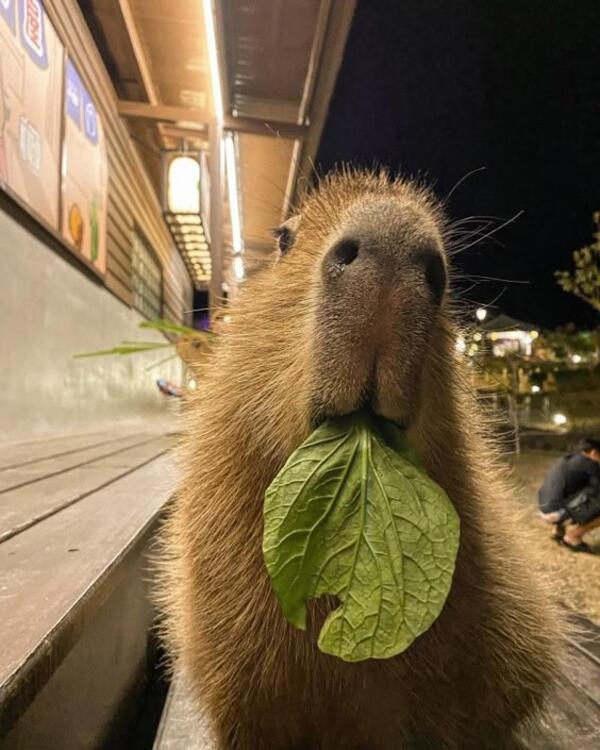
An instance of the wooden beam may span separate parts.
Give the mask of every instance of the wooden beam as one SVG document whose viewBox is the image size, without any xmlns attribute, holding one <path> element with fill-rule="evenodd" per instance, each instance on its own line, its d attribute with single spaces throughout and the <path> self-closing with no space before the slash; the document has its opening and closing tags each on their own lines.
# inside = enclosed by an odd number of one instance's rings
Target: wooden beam
<svg viewBox="0 0 600 750">
<path fill-rule="evenodd" d="M 206 130 L 195 127 L 188 127 L 184 125 L 163 124 L 161 129 L 163 136 L 178 140 L 182 139 L 196 142 L 196 148 L 201 150 L 208 151 L 209 147 L 208 134 Z"/>
<path fill-rule="evenodd" d="M 224 129 L 242 133 L 249 133 L 271 137 L 276 137 L 295 140 L 303 140 L 308 131 L 307 126 L 277 121 L 241 117 L 225 116 L 223 119 L 223 125 Z"/>
<path fill-rule="evenodd" d="M 144 119 L 158 122 L 177 123 L 185 122 L 190 124 L 191 127 L 197 127 L 198 131 L 206 132 L 208 128 L 204 111 L 190 108 L 173 106 L 158 104 L 153 105 L 148 103 L 119 100 L 117 105 L 119 116 L 129 119 Z"/>
<path fill-rule="evenodd" d="M 186 129 L 202 132 L 206 132 L 208 128 L 203 110 L 183 107 L 158 104 L 154 105 L 145 103 L 120 100 L 118 104 L 118 111 L 120 116 L 130 119 L 142 119 L 177 124 L 186 123 Z M 305 125 L 300 125 L 277 121 L 240 117 L 224 116 L 223 121 L 223 129 L 236 132 L 257 134 L 265 136 L 301 140 L 306 136 L 308 129 Z"/>
<path fill-rule="evenodd" d="M 155 89 L 150 70 L 135 23 L 129 0 L 118 0 L 119 6 L 125 27 L 127 31 L 133 51 L 136 63 L 140 73 L 142 84 L 149 102 L 153 105 L 157 104 L 159 100 Z"/>
<path fill-rule="evenodd" d="M 211 123 L 209 130 L 210 147 L 209 152 L 210 194 L 210 248 L 212 262 L 209 300 L 211 320 L 222 304 L 223 264 L 222 242 L 223 224 L 223 177 L 224 167 L 221 156 L 222 130 L 220 123 L 215 120 Z"/>
<path fill-rule="evenodd" d="M 355 9 L 357 0 L 345 0 L 345 2 L 332 2 L 329 6 L 329 17 L 317 64 L 318 70 L 310 96 L 307 114 L 310 118 L 311 126 L 294 166 L 296 172 L 288 184 L 296 186 L 291 201 L 292 205 L 298 196 L 299 186 L 298 175 L 306 179 L 312 174 L 314 167 L 314 160 L 321 137 L 335 84 L 341 64 Z"/>
<path fill-rule="evenodd" d="M 153 105 L 159 104 L 159 98 L 152 77 L 149 64 L 137 29 L 130 4 L 130 0 L 118 0 L 119 7 L 122 17 L 131 45 L 143 88 L 149 103 Z M 162 123 L 157 123 L 158 138 L 161 146 L 165 147 L 165 138 Z"/>
</svg>

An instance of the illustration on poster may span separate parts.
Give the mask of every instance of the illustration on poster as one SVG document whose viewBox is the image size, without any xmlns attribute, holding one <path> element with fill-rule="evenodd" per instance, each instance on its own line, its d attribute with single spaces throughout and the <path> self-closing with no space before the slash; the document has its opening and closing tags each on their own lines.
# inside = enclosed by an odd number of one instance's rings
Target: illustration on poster
<svg viewBox="0 0 600 750">
<path fill-rule="evenodd" d="M 22 22 L 20 28 L 21 37 L 23 45 L 31 58 L 40 68 L 46 69 L 49 64 L 45 37 L 44 18 L 44 13 L 42 5 L 38 0 L 21 0 L 21 6 L 20 6 Z"/>
</svg>

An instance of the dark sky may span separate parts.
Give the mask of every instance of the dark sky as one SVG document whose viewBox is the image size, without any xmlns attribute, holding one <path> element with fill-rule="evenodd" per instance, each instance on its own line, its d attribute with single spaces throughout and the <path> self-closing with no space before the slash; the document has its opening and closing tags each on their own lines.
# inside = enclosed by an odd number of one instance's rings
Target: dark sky
<svg viewBox="0 0 600 750">
<path fill-rule="evenodd" d="M 317 159 L 324 171 L 340 160 L 371 166 L 376 162 L 410 174 L 424 173 L 436 184 L 436 192 L 443 197 L 466 172 L 485 165 L 485 171 L 472 176 L 453 194 L 448 207 L 453 218 L 484 214 L 508 219 L 522 209 L 525 215 L 496 235 L 503 247 L 488 241 L 457 256 L 457 264 L 464 273 L 530 281 L 528 285 L 482 282 L 464 295 L 480 303 L 490 302 L 500 294 L 497 304 L 509 315 L 550 327 L 570 321 L 593 326 L 600 322 L 588 306 L 559 290 L 552 271 L 570 266 L 570 252 L 591 240 L 593 211 L 600 210 L 600 1 L 588 0 L 359 0 L 343 63 Z"/>
</svg>

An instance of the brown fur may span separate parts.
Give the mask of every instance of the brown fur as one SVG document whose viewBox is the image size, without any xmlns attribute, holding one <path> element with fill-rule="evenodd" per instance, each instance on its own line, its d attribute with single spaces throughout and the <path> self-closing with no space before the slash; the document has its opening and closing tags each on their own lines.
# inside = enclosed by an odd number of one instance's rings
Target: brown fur
<svg viewBox="0 0 600 750">
<path fill-rule="evenodd" d="M 205 370 L 188 410 L 181 488 L 163 535 L 163 597 L 170 646 L 178 665 L 188 673 L 196 695 L 209 713 L 219 750 L 390 750 L 400 748 L 514 748 L 518 726 L 534 717 L 554 676 L 561 641 L 559 617 L 532 572 L 520 540 L 507 485 L 457 357 L 449 293 L 438 308 L 410 260 L 412 249 L 426 245 L 444 253 L 444 220 L 439 206 L 425 190 L 406 181 L 389 181 L 385 175 L 347 171 L 326 179 L 303 203 L 295 245 L 287 256 L 246 282 L 231 310 L 232 322 Z M 404 654 L 389 660 L 347 664 L 316 649 L 316 638 L 328 604 L 311 603 L 308 631 L 300 632 L 285 622 L 271 589 L 261 554 L 263 497 L 266 489 L 291 452 L 308 436 L 316 419 L 357 408 L 368 386 L 376 412 L 405 424 L 429 471 L 451 497 L 461 519 L 461 544 L 451 593 L 440 618 Z M 390 283 L 367 269 L 361 282 L 335 292 L 320 268 L 325 253 L 343 233 L 361 231 L 379 234 L 390 263 L 403 266 Z"/>
</svg>

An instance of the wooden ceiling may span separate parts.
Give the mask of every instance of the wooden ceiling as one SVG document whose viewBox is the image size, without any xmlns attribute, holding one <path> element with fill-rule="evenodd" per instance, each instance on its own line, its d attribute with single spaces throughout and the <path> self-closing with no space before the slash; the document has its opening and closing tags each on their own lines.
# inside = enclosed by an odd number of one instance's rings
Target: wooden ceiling
<svg viewBox="0 0 600 750">
<path fill-rule="evenodd" d="M 354 0 L 213 0 L 217 25 L 218 48 L 223 95 L 223 128 L 235 130 L 243 237 L 249 261 L 253 253 L 262 258 L 274 246 L 269 232 L 285 218 L 295 190 L 298 168 L 305 170 L 315 154 L 353 13 Z M 208 149 L 207 133 L 197 129 L 214 120 L 210 67 L 201 0 L 78 0 L 109 71 L 129 127 L 158 192 L 160 187 L 160 150 L 173 147 L 185 139 L 189 146 Z M 223 197 L 223 249 L 216 255 L 223 259 L 225 279 L 229 277 L 231 250 L 226 201 Z"/>
<path fill-rule="evenodd" d="M 224 20 L 229 78 L 230 99 L 233 109 L 241 115 L 253 117 L 260 116 L 290 122 L 301 122 L 300 112 L 320 8 L 326 14 L 328 4 L 317 0 L 250 0 L 242 3 L 235 0 L 224 0 Z"/>
<path fill-rule="evenodd" d="M 204 32 L 201 0 L 129 0 L 134 20 L 158 99 L 163 104 L 194 108 L 207 122 L 211 114 L 210 74 Z"/>
</svg>

